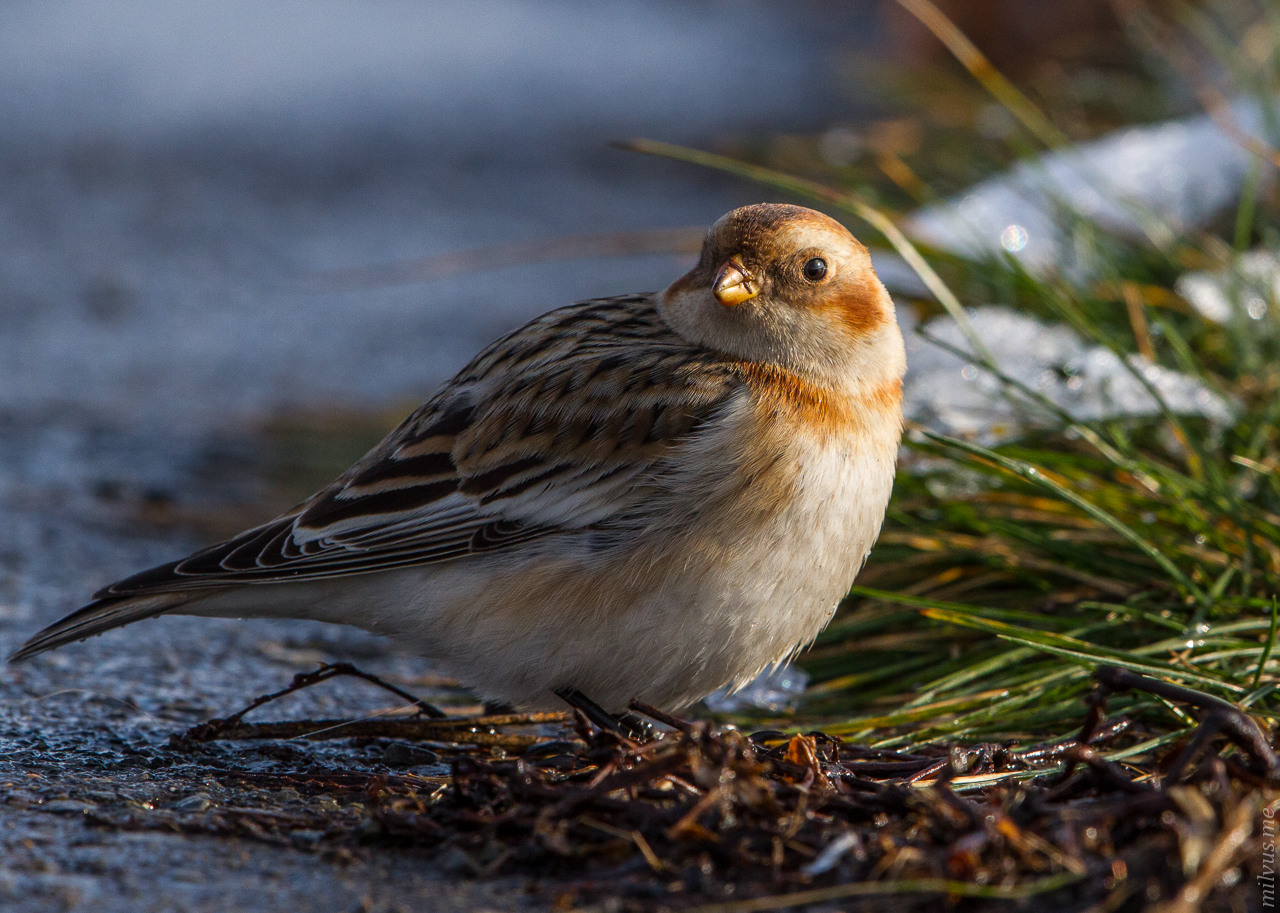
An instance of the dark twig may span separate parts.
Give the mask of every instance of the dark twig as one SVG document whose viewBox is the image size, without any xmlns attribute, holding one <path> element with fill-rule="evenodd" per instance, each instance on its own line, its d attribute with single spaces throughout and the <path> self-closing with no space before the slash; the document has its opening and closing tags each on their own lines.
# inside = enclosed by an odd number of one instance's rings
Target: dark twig
<svg viewBox="0 0 1280 913">
<path fill-rule="evenodd" d="M 1132 727 L 1132 720 L 1121 717 L 1106 722 L 1104 725 L 1093 724 L 1090 737 L 1085 739 L 1080 736 L 1063 739 L 1013 753 L 1013 759 L 1030 766 L 1051 762 L 1072 752 L 1077 746 L 1086 742 L 1095 745 L 1109 741 Z"/>
<path fill-rule="evenodd" d="M 1080 737 L 1081 744 L 1087 743 L 1097 726 L 1107 697 L 1111 693 L 1130 690 L 1139 690 L 1202 709 L 1207 712 L 1195 734 L 1167 772 L 1168 779 L 1176 781 L 1193 758 L 1219 733 L 1224 734 L 1247 754 L 1257 770 L 1273 778 L 1280 778 L 1280 760 L 1260 726 L 1253 718 L 1225 700 L 1203 692 L 1156 679 L 1115 666 L 1102 666 L 1093 674 L 1098 686 L 1091 711 Z"/>
<path fill-rule="evenodd" d="M 194 727 L 185 734 L 184 738 L 194 741 L 207 741 L 217 738 L 224 732 L 236 728 L 248 713 L 280 698 L 338 676 L 349 676 L 359 678 L 387 691 L 417 707 L 419 715 L 441 720 L 447 716 L 437 708 L 376 676 L 365 672 L 350 664 L 344 663 L 322 664 L 316 671 L 296 674 L 289 685 L 281 690 L 260 696 L 239 711 L 226 718 L 216 718 Z"/>
<path fill-rule="evenodd" d="M 181 742 L 204 742 L 216 740 L 236 740 L 295 739 L 318 740 L 354 738 L 392 738 L 413 741 L 434 741 L 521 751 L 546 740 L 544 735 L 520 735 L 497 732 L 498 726 L 562 724 L 565 718 L 563 713 L 539 713 L 435 720 L 413 719 L 311 720 L 226 724 L 222 721 L 197 725 L 177 739 Z"/>
<path fill-rule="evenodd" d="M 637 699 L 633 699 L 629 705 L 630 710 L 652 719 L 677 731 L 687 734 L 694 732 L 695 724 L 685 720 Z"/>
</svg>

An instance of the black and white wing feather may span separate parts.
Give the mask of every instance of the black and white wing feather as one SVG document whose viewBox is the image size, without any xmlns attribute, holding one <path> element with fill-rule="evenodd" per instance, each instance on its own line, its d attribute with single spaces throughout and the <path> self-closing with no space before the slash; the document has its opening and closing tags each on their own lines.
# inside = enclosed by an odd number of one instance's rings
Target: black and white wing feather
<svg viewBox="0 0 1280 913">
<path fill-rule="evenodd" d="M 578 533 L 618 522 L 639 509 L 651 486 L 679 460 L 679 451 L 744 388 L 721 356 L 695 348 L 666 328 L 646 295 L 585 302 L 547 314 L 481 351 L 447 386 L 335 482 L 281 517 L 185 558 L 126 578 L 96 593 L 95 602 L 38 634 L 15 655 L 15 659 L 133 620 L 169 610 L 210 591 L 233 586 L 322 579 L 460 559 L 509 549 L 544 537 Z"/>
</svg>

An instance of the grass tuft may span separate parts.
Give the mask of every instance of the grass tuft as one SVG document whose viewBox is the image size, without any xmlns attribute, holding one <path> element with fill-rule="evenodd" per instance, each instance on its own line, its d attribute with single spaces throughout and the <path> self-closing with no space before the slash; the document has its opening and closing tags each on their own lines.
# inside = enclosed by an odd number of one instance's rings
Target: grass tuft
<svg viewBox="0 0 1280 913">
<path fill-rule="evenodd" d="M 1246 316 L 1244 275 L 1232 282 L 1239 314 L 1218 325 L 1197 314 L 1174 288 L 1189 268 L 1239 269 L 1238 252 L 1280 238 L 1270 181 L 1277 163 L 1269 145 L 1249 143 L 1256 161 L 1220 231 L 1181 231 L 1133 205 L 1142 238 L 1122 237 L 1077 215 L 1063 216 L 1078 247 L 1086 246 L 1094 278 L 1086 282 L 1030 273 L 1011 257 L 958 257 L 915 244 L 886 200 L 894 200 L 894 178 L 863 161 L 819 181 L 739 158 L 639 140 L 628 147 L 737 175 L 847 213 L 868 226 L 919 275 L 930 297 L 912 303 L 924 316 L 944 312 L 958 324 L 967 342 L 964 358 L 999 381 L 1006 397 L 1052 418 L 992 447 L 915 429 L 881 541 L 839 616 L 802 661 L 815 680 L 804 706 L 806 724 L 887 747 L 931 740 L 1000 740 L 1061 734 L 1077 724 L 1091 673 L 1105 663 L 1217 694 L 1271 721 L 1280 716 L 1280 661 L 1275 654 L 1280 563 L 1280 306 L 1272 293 L 1264 320 Z M 962 302 L 997 303 L 1064 325 L 1116 353 L 1159 404 L 1156 416 L 1081 422 L 1008 377 L 969 322 Z M 1268 64 L 1224 68 L 1237 82 L 1203 99 L 1249 90 L 1275 108 L 1279 17 L 1271 7 L 1246 18 L 1230 3 L 1234 17 L 1183 11 L 1160 27 L 1180 35 L 1176 62 L 1197 75 L 1188 62 L 1234 47 L 1231 30 Z M 1065 145 L 1052 117 L 996 72 L 923 0 L 902 0 L 957 52 L 962 63 L 1026 131 L 1009 138 L 1008 161 L 1027 148 Z M 1139 369 L 1140 359 L 1193 377 L 1234 407 L 1226 427 L 1171 409 Z M 1117 698 L 1114 707 L 1144 722 L 1159 744 L 1172 744 L 1195 721 L 1153 694 Z M 923 182 L 930 172 L 928 112 L 917 118 L 918 154 L 894 167 Z M 1146 11 L 1134 34 L 1151 34 L 1157 24 Z M 1098 175 L 1099 192 L 1116 195 Z M 1267 116 L 1280 125 L 1280 107 Z"/>
</svg>

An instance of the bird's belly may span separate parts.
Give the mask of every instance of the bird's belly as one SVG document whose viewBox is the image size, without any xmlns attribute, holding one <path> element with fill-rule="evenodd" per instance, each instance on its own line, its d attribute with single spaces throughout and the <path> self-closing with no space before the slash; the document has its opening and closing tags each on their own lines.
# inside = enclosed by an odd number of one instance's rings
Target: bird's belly
<svg viewBox="0 0 1280 913">
<path fill-rule="evenodd" d="M 687 704 L 724 685 L 741 683 L 811 641 L 828 621 L 853 580 L 879 530 L 892 481 L 892 457 L 878 472 L 860 455 L 831 450 L 797 466 L 797 493 L 746 532 L 735 527 L 732 516 L 708 516 L 687 527 L 650 535 L 612 556 L 544 556 L 498 570 L 462 562 L 380 576 L 399 578 L 397 598 L 379 600 L 383 608 L 367 627 L 404 639 L 485 696 L 524 706 L 557 706 L 551 692 L 560 687 L 574 687 L 610 709 L 620 709 L 634 696 L 669 708 Z"/>
<path fill-rule="evenodd" d="M 726 570 L 703 577 L 692 587 L 686 604 L 650 605 L 651 615 L 665 615 L 673 628 L 683 629 L 675 652 L 682 660 L 670 664 L 673 675 L 662 678 L 662 686 L 677 704 L 692 701 L 721 686 L 744 684 L 767 666 L 784 660 L 812 641 L 827 624 L 852 583 L 879 532 L 892 483 L 892 467 L 879 478 L 868 472 L 866 462 L 835 451 L 812 461 L 804 469 L 811 476 L 796 488 L 799 494 L 757 533 Z"/>
</svg>

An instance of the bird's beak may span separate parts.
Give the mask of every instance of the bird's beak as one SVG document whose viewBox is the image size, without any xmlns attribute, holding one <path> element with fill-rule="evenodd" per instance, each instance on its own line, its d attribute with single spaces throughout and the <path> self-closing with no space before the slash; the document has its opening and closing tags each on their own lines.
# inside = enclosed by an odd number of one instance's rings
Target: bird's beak
<svg viewBox="0 0 1280 913">
<path fill-rule="evenodd" d="M 713 286 L 713 294 L 720 304 L 727 307 L 734 307 L 756 296 L 760 292 L 754 279 L 746 269 L 739 257 L 735 255 L 722 265 L 716 276 Z"/>
</svg>

